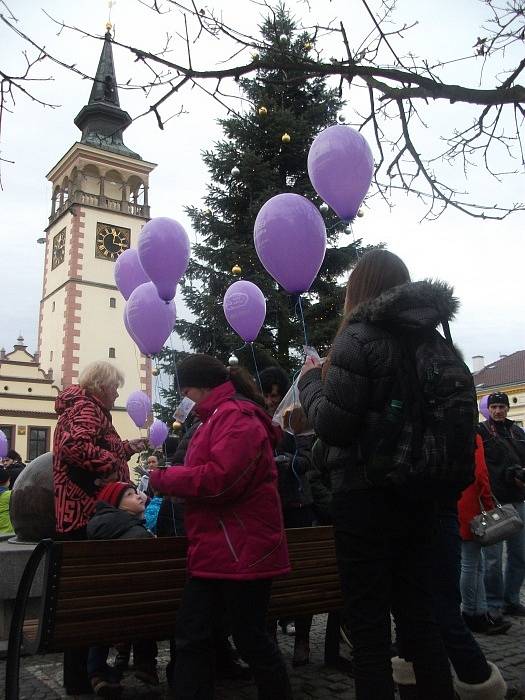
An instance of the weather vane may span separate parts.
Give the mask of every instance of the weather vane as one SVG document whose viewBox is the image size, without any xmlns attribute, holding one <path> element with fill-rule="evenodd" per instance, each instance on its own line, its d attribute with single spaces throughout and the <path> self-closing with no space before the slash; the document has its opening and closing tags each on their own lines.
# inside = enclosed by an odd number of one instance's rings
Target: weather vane
<svg viewBox="0 0 525 700">
<path fill-rule="evenodd" d="M 111 15 L 113 6 L 116 4 L 116 0 L 108 0 L 108 9 L 109 7 L 108 14 L 108 20 L 106 24 L 106 28 L 108 32 L 112 29 Z"/>
</svg>

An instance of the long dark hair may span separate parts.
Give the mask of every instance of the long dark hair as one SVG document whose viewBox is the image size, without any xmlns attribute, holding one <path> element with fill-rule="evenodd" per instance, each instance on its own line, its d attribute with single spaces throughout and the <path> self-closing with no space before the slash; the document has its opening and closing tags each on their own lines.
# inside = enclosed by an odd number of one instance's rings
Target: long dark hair
<svg viewBox="0 0 525 700">
<path fill-rule="evenodd" d="M 347 327 L 351 316 L 358 306 L 362 303 L 376 298 L 391 288 L 410 282 L 410 274 L 404 262 L 396 255 L 387 250 L 381 249 L 376 249 L 366 253 L 358 262 L 351 273 L 347 284 L 344 308 L 344 316 L 338 329 L 336 337 Z M 330 362 L 331 349 L 323 366 L 322 377 L 326 375 Z"/>
<path fill-rule="evenodd" d="M 260 392 L 251 374 L 244 368 L 238 366 L 229 368 L 229 377 L 238 393 L 242 395 L 266 409 L 265 401 L 263 396 Z"/>
</svg>

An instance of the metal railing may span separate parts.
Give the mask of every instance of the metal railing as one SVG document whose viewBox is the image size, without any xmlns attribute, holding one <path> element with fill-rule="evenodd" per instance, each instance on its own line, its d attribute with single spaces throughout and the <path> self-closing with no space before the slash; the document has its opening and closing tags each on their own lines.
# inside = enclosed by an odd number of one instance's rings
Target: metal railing
<svg viewBox="0 0 525 700">
<path fill-rule="evenodd" d="M 72 196 L 62 203 L 49 217 L 49 224 L 57 219 L 74 204 L 78 204 L 95 207 L 112 211 L 124 213 L 143 218 L 149 218 L 150 212 L 149 205 L 135 203 L 130 201 L 113 199 L 105 195 L 99 195 L 86 192 L 77 189 Z"/>
</svg>

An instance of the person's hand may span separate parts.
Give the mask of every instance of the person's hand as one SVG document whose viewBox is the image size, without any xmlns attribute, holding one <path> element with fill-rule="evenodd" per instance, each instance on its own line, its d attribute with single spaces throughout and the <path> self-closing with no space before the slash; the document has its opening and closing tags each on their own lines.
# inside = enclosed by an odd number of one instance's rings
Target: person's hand
<svg viewBox="0 0 525 700">
<path fill-rule="evenodd" d="M 308 356 L 305 361 L 300 371 L 300 377 L 301 377 L 308 372 L 313 369 L 321 367 L 321 363 L 317 360 L 310 356 Z"/>
<path fill-rule="evenodd" d="M 118 480 L 118 476 L 116 472 L 112 472 L 107 476 L 105 478 L 99 479 L 94 483 L 97 483 L 97 481 L 100 486 L 103 486 L 110 483 L 115 482 Z"/>
<path fill-rule="evenodd" d="M 514 483 L 515 485 L 520 491 L 525 493 L 525 482 L 518 478 L 514 477 Z"/>
<path fill-rule="evenodd" d="M 138 453 L 143 451 L 147 449 L 147 442 L 146 440 L 142 438 L 137 438 L 139 439 L 133 439 L 129 441 L 129 444 L 135 453 Z"/>
</svg>

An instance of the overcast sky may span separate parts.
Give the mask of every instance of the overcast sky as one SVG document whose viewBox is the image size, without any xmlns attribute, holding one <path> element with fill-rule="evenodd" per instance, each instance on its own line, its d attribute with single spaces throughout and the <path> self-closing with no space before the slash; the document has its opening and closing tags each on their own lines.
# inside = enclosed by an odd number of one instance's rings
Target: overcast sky
<svg viewBox="0 0 525 700">
<path fill-rule="evenodd" d="M 355 231 L 367 243 L 383 242 L 406 261 L 414 279 L 427 277 L 442 278 L 453 284 L 463 305 L 451 332 L 467 358 L 479 353 L 488 361 L 525 348 L 521 309 L 525 293 L 523 255 L 524 213 L 515 214 L 502 222 L 480 221 L 450 210 L 436 222 L 420 221 L 426 209 L 410 197 L 399 195 L 391 212 L 374 197 Z M 0 284 L 0 343 L 9 351 L 21 331 L 31 349 L 35 350 L 44 248 L 35 241 L 42 235 L 50 209 L 50 186 L 44 176 L 81 135 L 72 120 L 88 99 L 91 84 L 48 62 L 39 69 L 38 76 L 53 76 L 55 80 L 34 86 L 39 97 L 59 106 L 55 109 L 44 108 L 18 95 L 15 113 L 3 115 L 1 155 L 15 164 L 2 164 L 3 190 L 0 194 L 2 261 Z M 191 228 L 182 208 L 188 204 L 200 204 L 208 178 L 199 153 L 222 135 L 214 120 L 225 114 L 219 105 L 197 88 L 174 99 L 164 112 L 165 117 L 183 107 L 189 112 L 170 121 L 162 133 L 151 116 L 137 121 L 126 130 L 125 143 L 147 160 L 159 164 L 151 177 L 150 200 L 153 215 L 172 216 Z M 105 0 L 12 0 L 8 3 L 23 30 L 65 62 L 74 63 L 86 74 L 95 74 L 101 43 L 68 31 L 57 34 L 57 27 L 41 12 L 42 7 L 59 19 L 94 33 L 103 33 L 108 10 Z M 419 21 L 404 43 L 396 44 L 400 52 L 448 58 L 470 54 L 487 10 L 479 0 L 440 0 L 438 14 L 435 3 L 416 0 L 398 0 L 398 18 L 408 23 Z M 159 18 L 134 0 L 119 0 L 112 10 L 118 40 L 150 49 L 161 48 L 167 31 L 182 31 L 181 15 L 177 11 Z M 480 167 L 470 172 L 465 181 L 460 167 L 447 170 L 455 183 L 476 192 L 478 201 L 524 201 L 523 169 L 517 161 L 504 167 L 521 171 L 500 184 Z M 336 17 L 343 18 L 352 38 L 371 29 L 360 0 L 312 0 L 310 17 L 306 2 L 289 2 L 306 25 Z M 418 149 L 437 148 L 440 135 L 472 113 L 462 106 L 441 104 L 429 116 L 430 130 L 418 132 Z M 218 0 L 209 4 L 223 10 L 226 21 L 254 35 L 261 10 L 246 0 Z M 0 25 L 0 59 L 7 72 L 20 72 L 23 66 L 22 42 Z M 205 41 L 194 47 L 194 66 L 211 67 L 230 54 L 225 41 Z M 140 70 L 125 50 L 114 50 L 118 82 L 136 81 Z M 455 64 L 445 76 L 448 80 L 477 87 L 479 71 L 471 64 Z M 149 105 L 140 91 L 120 90 L 121 105 L 135 117 Z M 174 44 L 173 60 L 184 61 L 184 45 L 180 42 Z M 326 41 L 325 55 L 342 56 L 342 50 Z M 351 121 L 350 106 L 344 111 Z"/>
</svg>

